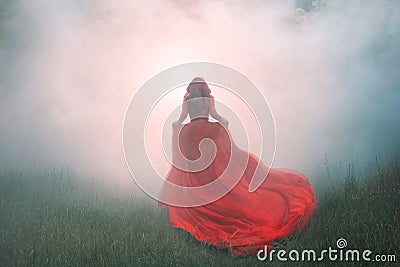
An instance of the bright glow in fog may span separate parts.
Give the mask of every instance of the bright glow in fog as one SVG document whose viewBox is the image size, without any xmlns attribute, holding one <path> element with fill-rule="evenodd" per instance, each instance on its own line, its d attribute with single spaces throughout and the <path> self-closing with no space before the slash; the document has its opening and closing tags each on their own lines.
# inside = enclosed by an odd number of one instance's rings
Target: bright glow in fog
<svg viewBox="0 0 400 267">
<path fill-rule="evenodd" d="M 132 184 L 123 160 L 121 133 L 124 113 L 132 96 L 144 81 L 165 68 L 190 61 L 210 61 L 228 65 L 247 75 L 263 92 L 269 102 L 276 121 L 277 133 L 277 147 L 275 166 L 291 168 L 310 174 L 321 167 L 326 152 L 331 163 L 343 161 L 352 152 L 356 161 L 367 161 L 389 149 L 398 150 L 400 131 L 400 89 L 399 67 L 400 49 L 399 18 L 400 1 L 345 1 L 341 0 L 321 1 L 328 4 L 302 16 L 296 14 L 296 1 L 207 1 L 199 3 L 188 3 L 177 1 L 161 1 L 157 4 L 149 1 L 21 1 L 4 3 L 0 15 L 0 161 L 2 165 L 36 164 L 67 165 L 102 175 L 111 183 Z"/>
</svg>

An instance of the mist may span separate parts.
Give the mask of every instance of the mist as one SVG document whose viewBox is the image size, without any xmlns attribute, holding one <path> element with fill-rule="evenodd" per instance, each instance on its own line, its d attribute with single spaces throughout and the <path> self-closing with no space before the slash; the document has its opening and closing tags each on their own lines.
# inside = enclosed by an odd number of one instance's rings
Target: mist
<svg viewBox="0 0 400 267">
<path fill-rule="evenodd" d="M 260 88 L 268 101 L 276 123 L 277 149 L 273 166 L 299 170 L 314 179 L 315 172 L 323 167 L 326 158 L 333 164 L 342 162 L 351 157 L 362 166 L 378 156 L 396 152 L 400 147 L 400 31 L 400 1 L 341 1 L 206 1 L 199 3 L 189 3 L 182 1 L 55 1 L 0 1 L 0 166 L 18 168 L 22 166 L 56 166 L 76 168 L 108 184 L 134 185 L 125 165 L 122 144 L 122 131 L 124 115 L 132 97 L 145 81 L 166 68 L 191 61 L 209 61 L 231 66 L 247 76 Z"/>
</svg>

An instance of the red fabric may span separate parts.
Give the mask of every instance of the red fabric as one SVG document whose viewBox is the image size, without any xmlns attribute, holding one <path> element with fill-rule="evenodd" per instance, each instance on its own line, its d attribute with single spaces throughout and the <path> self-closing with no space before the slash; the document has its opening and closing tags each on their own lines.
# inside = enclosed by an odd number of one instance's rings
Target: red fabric
<svg viewBox="0 0 400 267">
<path fill-rule="evenodd" d="M 179 145 L 183 155 L 192 160 L 200 157 L 199 142 L 204 138 L 210 138 L 215 142 L 217 149 L 216 157 L 212 164 L 204 170 L 197 172 L 186 172 L 172 166 L 167 177 L 168 181 L 181 186 L 195 187 L 209 183 L 218 178 L 225 169 L 231 156 L 234 164 L 239 164 L 242 159 L 249 156 L 249 160 L 244 173 L 234 188 L 226 195 L 212 203 L 196 207 L 178 207 L 167 205 L 169 223 L 174 227 L 184 229 L 194 236 L 197 240 L 209 243 L 219 248 L 227 248 L 235 255 L 249 255 L 254 254 L 265 245 L 269 245 L 272 241 L 286 237 L 303 229 L 310 220 L 317 204 L 314 194 L 314 189 L 305 176 L 292 170 L 276 169 L 270 169 L 268 176 L 261 186 L 254 192 L 248 192 L 249 184 L 259 160 L 256 156 L 240 149 L 230 140 L 229 133 L 218 123 L 214 123 L 202 120 L 194 120 L 183 127 L 179 136 Z M 164 186 L 159 194 L 164 199 L 201 198 L 210 193 L 205 191 L 195 195 L 187 195 L 179 193 L 172 187 Z M 174 129 L 173 137 L 177 136 L 179 129 Z M 178 146 L 173 146 L 173 153 L 177 153 Z M 268 170 L 265 165 L 261 165 L 264 171 Z"/>
</svg>

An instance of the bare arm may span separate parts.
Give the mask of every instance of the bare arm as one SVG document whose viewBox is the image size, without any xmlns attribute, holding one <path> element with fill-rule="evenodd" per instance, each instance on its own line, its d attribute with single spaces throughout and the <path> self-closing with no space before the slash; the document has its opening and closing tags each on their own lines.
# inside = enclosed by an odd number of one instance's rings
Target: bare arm
<svg viewBox="0 0 400 267">
<path fill-rule="evenodd" d="M 183 103 L 182 104 L 182 108 L 180 116 L 178 120 L 173 123 L 176 124 L 180 124 L 185 120 L 188 115 L 188 111 L 186 99 L 188 94 L 186 93 L 184 97 Z"/>
<path fill-rule="evenodd" d="M 229 123 L 229 121 L 219 114 L 216 109 L 215 105 L 215 101 L 213 96 L 210 96 L 210 115 L 221 123 L 227 127 Z"/>
</svg>

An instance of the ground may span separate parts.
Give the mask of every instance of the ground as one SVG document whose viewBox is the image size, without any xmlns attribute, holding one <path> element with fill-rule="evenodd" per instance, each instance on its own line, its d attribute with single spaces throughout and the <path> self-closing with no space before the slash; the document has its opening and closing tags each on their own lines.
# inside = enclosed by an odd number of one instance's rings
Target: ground
<svg viewBox="0 0 400 267">
<path fill-rule="evenodd" d="M 287 266 L 288 262 L 278 262 L 276 258 L 273 262 L 261 261 L 255 256 L 236 258 L 229 255 L 228 251 L 220 250 L 198 242 L 185 232 L 172 228 L 168 224 L 164 209 L 159 209 L 154 201 L 127 195 L 122 196 L 115 192 L 111 194 L 97 190 L 94 184 L 71 171 L 57 169 L 3 170 L 0 174 L 0 260 L 2 266 L 252 266 Z M 331 247 L 337 249 L 336 243 L 339 238 L 344 238 L 347 242 L 346 249 L 371 250 L 373 256 L 377 254 L 396 255 L 396 262 L 386 262 L 387 267 L 399 265 L 400 257 L 400 207 L 400 169 L 398 163 L 396 159 L 372 164 L 370 169 L 356 171 L 354 166 L 349 164 L 342 177 L 337 177 L 330 171 L 319 177 L 319 181 L 331 182 L 323 188 L 316 184 L 316 193 L 319 204 L 312 221 L 303 232 L 283 240 L 279 240 L 274 244 L 276 250 L 282 249 L 286 251 L 312 249 L 318 252 Z M 356 264 L 343 261 L 331 262 L 327 258 L 325 261 L 311 264 L 325 266 L 329 264 L 348 266 Z M 295 266 L 310 266 L 310 262 L 289 262 Z M 367 262 L 359 262 L 359 266 L 365 266 Z"/>
</svg>

